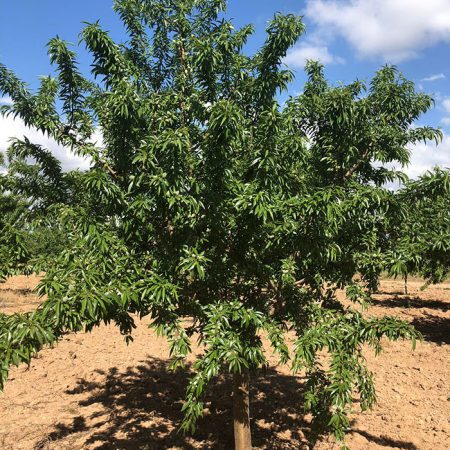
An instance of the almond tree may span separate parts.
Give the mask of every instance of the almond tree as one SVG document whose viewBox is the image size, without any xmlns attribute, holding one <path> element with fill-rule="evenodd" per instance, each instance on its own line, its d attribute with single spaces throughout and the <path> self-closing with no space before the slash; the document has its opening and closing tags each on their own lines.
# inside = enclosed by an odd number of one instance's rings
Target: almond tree
<svg viewBox="0 0 450 450">
<path fill-rule="evenodd" d="M 424 139 L 440 139 L 439 130 L 409 126 L 432 105 L 432 98 L 420 92 L 393 67 L 382 67 L 367 87 L 360 81 L 336 88 L 326 81 L 321 65 L 310 61 L 306 67 L 308 79 L 302 94 L 280 106 L 277 95 L 286 89 L 294 76 L 281 62 L 305 29 L 299 16 L 276 14 L 268 26 L 266 42 L 254 56 L 242 51 L 254 28 L 235 29 L 224 14 L 225 0 L 117 0 L 114 7 L 128 32 L 128 42 L 116 44 L 99 23 L 87 24 L 80 37 L 93 59 L 89 80 L 79 70 L 73 49 L 58 37 L 49 41 L 48 50 L 57 77 L 43 80 L 41 89 L 34 95 L 8 68 L 0 67 L 0 93 L 11 96 L 13 104 L 3 108 L 3 113 L 15 115 L 93 162 L 90 170 L 83 176 L 82 199 L 56 208 L 68 245 L 40 284 L 38 293 L 48 296 L 35 313 L 0 317 L 1 383 L 6 380 L 9 365 L 28 361 L 38 350 L 62 337 L 65 332 L 86 330 L 113 321 L 130 340 L 137 316 L 151 316 L 151 326 L 169 339 L 172 368 L 183 366 L 195 338 L 204 350 L 193 365 L 193 375 L 187 388 L 182 429 L 191 433 L 203 411 L 202 400 L 211 381 L 221 373 L 233 374 L 235 448 L 251 449 L 249 394 L 250 375 L 268 364 L 261 334 L 267 335 L 270 347 L 278 353 L 281 364 L 290 361 L 294 372 L 304 370 L 308 379 L 304 404 L 314 417 L 341 441 L 350 424 L 347 416 L 356 393 L 363 411 L 376 401 L 371 373 L 366 368 L 361 346 L 365 343 L 379 352 L 381 339 L 416 338 L 415 330 L 395 318 L 363 316 L 357 307 L 344 306 L 336 297 L 336 289 L 343 288 L 352 302 L 367 304 L 369 291 L 378 281 L 378 272 L 373 263 L 385 237 L 397 197 L 382 185 L 403 174 L 383 168 L 384 163 L 409 161 L 408 145 Z M 284 341 L 287 330 L 296 334 L 295 347 L 291 352 Z M 102 131 L 102 145 L 92 142 L 95 129 Z M 17 147 L 29 145 L 16 140 Z"/>
<path fill-rule="evenodd" d="M 63 248 L 66 240 L 63 230 L 53 212 L 57 205 L 66 205 L 81 202 L 83 198 L 81 187 L 83 174 L 78 171 L 63 172 L 59 162 L 50 151 L 32 143 L 25 137 L 21 139 L 13 139 L 6 155 L 0 154 L 0 166 L 4 170 L 0 175 L 0 281 L 6 277 L 15 273 L 30 273 L 48 269 L 55 257 Z"/>
<path fill-rule="evenodd" d="M 25 238 L 22 228 L 23 218 L 27 209 L 27 203 L 22 199 L 5 190 L 1 185 L 0 200 L 0 280 L 17 271 L 24 271 L 25 266 L 28 259 L 28 254 L 27 247 L 24 242 Z M 0 168 L 4 163 L 4 156 L 0 152 Z"/>
<path fill-rule="evenodd" d="M 397 193 L 400 213 L 396 215 L 389 231 L 388 247 L 386 253 L 386 267 L 390 275 L 395 277 L 402 276 L 405 282 L 404 293 L 408 294 L 407 285 L 408 275 L 417 275 L 425 279 L 424 287 L 434 283 L 441 283 L 448 277 L 450 270 L 450 173 L 449 169 L 435 168 L 414 181 L 408 181 L 404 187 Z"/>
</svg>

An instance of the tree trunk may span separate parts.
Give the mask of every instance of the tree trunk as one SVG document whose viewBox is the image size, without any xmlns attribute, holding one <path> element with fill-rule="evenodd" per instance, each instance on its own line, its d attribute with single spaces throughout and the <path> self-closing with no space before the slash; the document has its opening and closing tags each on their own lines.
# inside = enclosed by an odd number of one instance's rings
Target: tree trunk
<svg viewBox="0 0 450 450">
<path fill-rule="evenodd" d="M 233 403 L 234 425 L 235 450 L 252 450 L 250 425 L 249 398 L 249 371 L 244 368 L 242 374 L 234 374 L 233 385 Z"/>
<path fill-rule="evenodd" d="M 408 287 L 407 283 L 408 279 L 408 275 L 406 274 L 404 277 L 404 294 L 407 295 L 408 293 Z"/>
</svg>

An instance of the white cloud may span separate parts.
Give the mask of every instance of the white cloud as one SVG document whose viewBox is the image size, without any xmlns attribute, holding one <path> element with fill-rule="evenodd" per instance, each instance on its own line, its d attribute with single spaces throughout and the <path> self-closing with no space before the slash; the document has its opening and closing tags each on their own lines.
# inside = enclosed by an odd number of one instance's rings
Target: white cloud
<svg viewBox="0 0 450 450">
<path fill-rule="evenodd" d="M 441 101 L 445 98 L 442 94 L 441 92 L 437 91 L 433 93 L 433 97 L 436 102 L 440 102 Z"/>
<path fill-rule="evenodd" d="M 428 170 L 436 166 L 450 168 L 450 134 L 444 133 L 443 141 L 436 146 L 434 143 L 426 143 L 420 142 L 411 147 L 411 163 L 407 168 L 403 169 L 411 178 L 416 178 Z"/>
<path fill-rule="evenodd" d="M 444 133 L 443 141 L 436 146 L 435 143 L 429 142 L 425 143 L 421 142 L 414 145 L 410 145 L 411 155 L 410 163 L 406 168 L 396 164 L 386 164 L 387 168 L 399 170 L 406 173 L 410 178 L 415 179 L 437 166 L 438 167 L 450 169 L 450 134 Z M 398 182 L 387 183 L 386 186 L 394 189 L 398 188 Z M 375 165 L 381 166 L 383 164 L 379 163 Z"/>
<path fill-rule="evenodd" d="M 450 113 L 450 98 L 445 98 L 444 100 L 443 98 L 442 105 L 443 107 L 446 112 Z"/>
<path fill-rule="evenodd" d="M 428 82 L 436 81 L 437 80 L 444 79 L 447 77 L 442 73 L 437 74 L 431 75 L 422 79 L 421 81 Z"/>
<path fill-rule="evenodd" d="M 445 112 L 446 114 L 450 114 L 450 98 L 444 98 L 442 101 L 442 108 Z M 450 118 L 449 116 L 445 116 L 439 121 L 444 125 L 450 125 Z"/>
<path fill-rule="evenodd" d="M 290 50 L 284 59 L 284 63 L 293 68 L 299 68 L 303 69 L 307 60 L 319 61 L 324 64 L 339 63 L 345 62 L 342 58 L 332 55 L 326 45 L 303 43 Z"/>
<path fill-rule="evenodd" d="M 441 42 L 450 43 L 450 0 L 307 0 L 305 14 L 308 20 L 318 25 L 318 32 L 330 39 L 330 35 L 341 36 L 349 42 L 356 50 L 359 56 L 366 58 L 380 58 L 386 61 L 397 62 L 416 57 L 421 50 Z"/>
<path fill-rule="evenodd" d="M 36 129 L 27 127 L 21 119 L 17 118 L 0 116 L 0 152 L 5 152 L 9 145 L 9 141 L 11 137 L 22 138 L 25 136 L 33 143 L 41 145 L 52 152 L 60 161 L 63 169 L 67 171 L 77 169 L 86 170 L 89 168 L 90 164 L 88 160 L 74 154 L 68 149 L 60 145 L 54 140 L 45 135 Z M 101 135 L 97 135 L 96 138 L 101 139 Z"/>
<path fill-rule="evenodd" d="M 11 97 L 7 96 L 5 97 L 0 97 L 0 104 L 5 104 L 9 105 L 12 104 L 12 100 Z"/>
</svg>

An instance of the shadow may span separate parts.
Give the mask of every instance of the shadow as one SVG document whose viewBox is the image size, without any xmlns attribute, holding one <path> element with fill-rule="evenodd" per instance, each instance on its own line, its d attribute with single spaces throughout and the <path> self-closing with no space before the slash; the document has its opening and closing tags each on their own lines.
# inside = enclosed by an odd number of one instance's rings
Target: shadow
<svg viewBox="0 0 450 450">
<path fill-rule="evenodd" d="M 405 295 L 403 289 L 396 289 L 394 288 L 388 289 L 381 288 L 373 292 L 374 294 L 379 295 L 396 295 L 394 296 L 401 295 L 401 296 Z"/>
<path fill-rule="evenodd" d="M 113 367 L 106 373 L 98 372 L 106 377 L 100 382 L 94 382 L 84 379 L 79 380 L 76 387 L 67 393 L 74 395 L 82 395 L 79 405 L 82 414 L 74 419 L 71 425 L 57 424 L 55 430 L 47 437 L 54 443 L 80 431 L 88 431 L 85 446 L 94 445 L 96 449 L 121 449 L 125 450 L 178 448 L 183 449 L 212 449 L 227 450 L 234 447 L 232 415 L 232 385 L 230 376 L 223 376 L 210 386 L 204 402 L 204 417 L 197 422 L 197 430 L 192 436 L 180 434 L 179 428 L 183 415 L 181 411 L 190 371 L 169 372 L 167 361 L 150 357 L 146 362 L 122 372 Z M 253 446 L 277 450 L 297 448 L 305 448 L 311 433 L 309 424 L 302 420 L 301 405 L 303 382 L 299 377 L 282 375 L 272 369 L 267 369 L 264 373 L 252 377 L 251 400 Z M 83 414 L 83 406 L 88 412 L 93 410 L 89 407 L 96 404 L 102 408 L 94 408 L 97 412 Z"/>
<path fill-rule="evenodd" d="M 22 296 L 35 296 L 36 294 L 32 289 L 28 288 L 1 288 L 0 286 L 0 293 L 11 293 Z"/>
<path fill-rule="evenodd" d="M 395 448 L 411 450 L 419 450 L 417 446 L 410 442 L 399 441 L 385 436 L 376 436 L 365 431 L 355 429 L 351 432 L 361 435 L 371 442 L 375 443 L 381 446 L 392 448 Z"/>
<path fill-rule="evenodd" d="M 50 442 L 58 440 L 75 433 L 88 430 L 89 429 L 86 424 L 85 418 L 81 416 L 77 416 L 72 420 L 72 424 L 68 426 L 64 424 L 55 424 L 55 430 L 48 435 L 48 439 Z"/>
<path fill-rule="evenodd" d="M 50 442 L 58 448 L 67 444 L 61 440 L 81 432 L 85 435 L 83 446 L 106 450 L 161 450 L 169 448 L 188 450 L 228 450 L 234 448 L 232 413 L 232 381 L 230 376 L 222 376 L 210 386 L 204 402 L 204 417 L 197 422 L 197 430 L 191 437 L 180 434 L 179 428 L 183 415 L 181 411 L 190 371 L 169 372 L 168 361 L 149 357 L 147 361 L 121 372 L 113 366 L 108 372 L 98 371 L 100 381 L 78 380 L 77 385 L 66 393 L 80 396 L 78 414 L 70 424 L 57 423 L 54 429 L 42 442 L 40 449 L 46 448 L 43 444 Z M 323 437 L 310 427 L 310 423 L 305 420 L 301 408 L 304 380 L 299 377 L 281 374 L 270 368 L 251 378 L 251 408 L 253 444 L 254 448 L 280 450 L 313 448 L 315 442 Z M 378 437 L 363 431 L 353 430 L 371 441 L 383 446 L 416 450 L 412 443 L 399 441 L 385 436 Z"/>
<path fill-rule="evenodd" d="M 414 319 L 411 323 L 419 332 L 421 332 L 425 340 L 434 342 L 440 344 L 450 344 L 450 319 L 448 318 L 436 316 L 429 314 L 425 313 L 425 315 L 419 318 Z"/>
<path fill-rule="evenodd" d="M 72 425 L 68 426 L 64 424 L 56 424 L 55 427 L 56 429 L 47 436 L 40 440 L 34 445 L 33 450 L 45 450 L 49 448 L 51 442 L 61 439 L 72 434 L 82 431 L 89 430 L 85 423 L 85 419 L 80 416 L 73 418 Z"/>
<path fill-rule="evenodd" d="M 450 310 L 450 304 L 446 302 L 438 300 L 424 300 L 417 296 L 413 297 L 405 295 L 398 296 L 396 294 L 395 296 L 387 299 L 372 299 L 372 305 L 377 306 L 391 308 L 424 308 L 440 310 L 445 312 Z"/>
</svg>

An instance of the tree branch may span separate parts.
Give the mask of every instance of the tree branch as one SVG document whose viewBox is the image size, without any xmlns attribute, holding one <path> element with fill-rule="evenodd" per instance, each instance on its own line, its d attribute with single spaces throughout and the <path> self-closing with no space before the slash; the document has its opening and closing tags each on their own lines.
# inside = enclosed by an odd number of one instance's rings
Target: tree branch
<svg viewBox="0 0 450 450">
<path fill-rule="evenodd" d="M 356 170 L 365 162 L 366 162 L 366 159 L 369 154 L 371 149 L 371 145 L 370 144 L 366 150 L 365 150 L 361 156 L 361 159 L 354 164 L 350 169 L 348 169 L 343 178 L 343 180 L 346 180 L 351 177 Z"/>
</svg>

